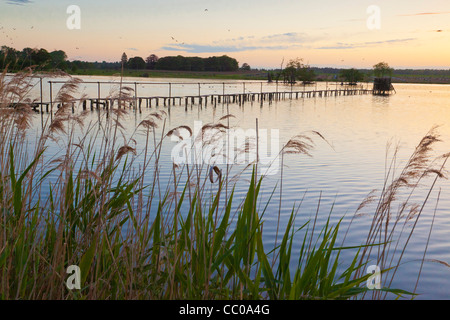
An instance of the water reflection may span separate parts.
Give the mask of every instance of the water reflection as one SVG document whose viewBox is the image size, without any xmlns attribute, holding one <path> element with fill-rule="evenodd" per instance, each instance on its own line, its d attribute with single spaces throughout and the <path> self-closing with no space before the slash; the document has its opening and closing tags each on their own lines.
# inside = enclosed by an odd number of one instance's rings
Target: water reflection
<svg viewBox="0 0 450 320">
<path fill-rule="evenodd" d="M 234 114 L 231 125 L 244 130 L 253 129 L 257 118 L 260 129 L 278 129 L 281 146 L 294 135 L 313 130 L 321 133 L 331 145 L 317 139 L 312 157 L 301 155 L 290 155 L 285 157 L 285 171 L 283 177 L 283 207 L 281 211 L 281 226 L 285 224 L 293 207 L 302 203 L 299 212 L 299 225 L 314 216 L 320 203 L 320 214 L 318 223 L 324 223 L 330 214 L 334 223 L 345 216 L 344 222 L 349 223 L 361 202 L 373 189 L 383 189 L 387 163 L 392 155 L 387 148 L 388 143 L 400 145 L 397 162 L 399 168 L 405 163 L 422 137 L 435 125 L 442 125 L 439 129 L 442 141 L 435 151 L 435 157 L 450 151 L 450 128 L 447 121 L 450 117 L 450 87 L 441 85 L 422 85 L 394 84 L 397 94 L 387 97 L 365 95 L 299 99 L 276 101 L 271 104 L 265 103 L 225 104 L 203 107 L 192 105 L 187 108 L 175 106 L 171 108 L 166 124 L 166 130 L 182 125 L 194 127 L 194 122 L 213 123 L 228 113 Z M 166 79 L 149 80 L 149 85 L 140 85 L 138 89 L 139 95 L 168 95 L 181 95 L 203 93 L 230 93 L 244 90 L 244 85 L 229 81 L 216 81 L 183 83 L 183 79 L 174 79 L 169 87 Z M 450 228 L 450 185 L 448 181 L 440 181 L 435 190 L 442 190 L 432 237 L 428 247 L 427 259 L 450 262 L 450 244 L 447 239 Z M 406 257 L 395 285 L 409 290 L 415 283 L 416 262 L 423 258 L 423 250 L 429 232 L 434 205 L 426 208 Z M 444 264 L 429 262 L 424 266 L 418 291 L 427 293 L 418 298 L 448 298 L 450 291 L 450 270 Z M 370 223 L 371 210 L 354 220 L 346 242 L 359 245 L 365 239 Z M 142 114 L 133 109 L 121 124 L 131 136 L 137 126 L 152 111 L 169 109 L 161 106 L 143 110 Z M 273 244 L 278 216 L 277 201 L 269 204 L 265 219 L 266 243 Z M 290 90 L 290 86 L 255 82 L 245 82 L 246 92 Z M 170 143 L 163 148 L 161 178 L 168 177 L 171 169 L 170 154 L 174 145 Z M 280 179 L 280 173 L 266 178 L 262 193 L 268 198 Z M 95 84 L 83 86 L 83 94 L 97 95 Z M 246 183 L 239 183 L 236 192 L 238 197 L 245 193 Z M 330 83 L 317 83 L 317 89 L 332 88 Z M 136 135 L 137 145 L 142 145 L 144 137 Z M 97 111 L 91 114 L 92 121 L 98 120 Z M 104 86 L 102 94 L 115 88 Z M 437 198 L 433 192 L 430 204 Z M 96 77 L 85 77 L 92 82 Z M 130 78 L 130 82 L 143 80 Z M 426 194 L 418 195 L 418 201 Z M 36 121 L 36 129 L 41 121 Z"/>
</svg>

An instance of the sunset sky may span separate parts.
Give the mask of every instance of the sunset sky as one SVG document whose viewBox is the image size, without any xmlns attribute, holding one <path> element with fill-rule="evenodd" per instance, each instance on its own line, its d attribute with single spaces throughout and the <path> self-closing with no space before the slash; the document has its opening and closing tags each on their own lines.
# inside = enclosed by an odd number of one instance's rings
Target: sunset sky
<svg viewBox="0 0 450 320">
<path fill-rule="evenodd" d="M 240 65 L 245 62 L 254 67 L 278 68 L 283 58 L 287 60 L 298 57 L 314 66 L 371 68 L 376 62 L 385 61 L 395 68 L 429 68 L 450 69 L 450 0 L 369 0 L 321 0 L 311 1 L 289 0 L 151 0 L 147 1 L 89 0 L 76 1 L 54 0 L 0 0 L 0 45 L 5 45 L 21 50 L 25 47 L 44 48 L 49 51 L 64 50 L 70 60 L 104 61 L 118 61 L 124 51 L 129 57 L 140 56 L 144 58 L 153 53 L 159 56 L 177 55 L 206 57 L 225 54 L 237 59 Z M 66 26 L 71 14 L 66 13 L 69 5 L 77 5 L 80 9 L 80 29 L 71 30 Z M 379 10 L 379 22 L 375 11 L 367 10 L 375 5 Z"/>
</svg>

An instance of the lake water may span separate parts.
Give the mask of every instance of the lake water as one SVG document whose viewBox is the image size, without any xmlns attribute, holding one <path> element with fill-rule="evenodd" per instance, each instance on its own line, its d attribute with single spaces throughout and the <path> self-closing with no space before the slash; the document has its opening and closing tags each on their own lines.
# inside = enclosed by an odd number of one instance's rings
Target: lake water
<svg viewBox="0 0 450 320">
<path fill-rule="evenodd" d="M 362 95 L 298 99 L 266 102 L 261 106 L 259 102 L 247 102 L 241 106 L 237 104 L 218 104 L 214 108 L 209 102 L 207 107 L 189 106 L 186 111 L 183 106 L 162 107 L 142 108 L 142 113 L 133 110 L 122 124 L 131 135 L 139 123 L 156 110 L 165 110 L 168 114 L 166 122 L 166 130 L 182 125 L 194 128 L 197 122 L 215 123 L 228 112 L 236 117 L 229 120 L 234 127 L 244 130 L 254 129 L 257 121 L 260 132 L 266 131 L 278 138 L 270 147 L 280 147 L 295 135 L 314 130 L 326 138 L 329 143 L 316 138 L 312 157 L 296 154 L 286 155 L 284 161 L 282 205 L 280 227 L 284 227 L 294 205 L 301 203 L 297 219 L 297 226 L 314 217 L 320 203 L 317 225 L 323 225 L 330 214 L 333 223 L 344 217 L 342 229 L 345 231 L 360 204 L 371 191 L 382 189 L 386 172 L 386 148 L 389 141 L 400 146 L 396 167 L 399 172 L 423 136 L 435 125 L 440 125 L 438 131 L 442 140 L 433 151 L 436 156 L 450 152 L 450 85 L 394 84 L 397 93 L 388 97 Z M 396 276 L 391 287 L 413 291 L 426 246 L 439 190 L 441 191 L 432 232 L 417 292 L 421 294 L 417 299 L 450 299 L 450 267 L 430 260 L 437 260 L 450 263 L 450 183 L 446 180 L 439 180 L 420 218 Z M 243 82 L 217 80 L 157 79 L 146 80 L 129 78 L 130 87 L 135 88 L 133 82 L 149 82 L 136 85 L 139 96 L 181 96 L 214 93 L 252 92 L 291 91 L 290 87 L 251 81 Z M 353 220 L 344 244 L 359 245 L 365 241 L 373 213 L 369 207 L 362 214 Z M 277 227 L 279 194 L 277 190 L 264 216 L 265 245 L 273 245 Z M 172 141 L 163 147 L 161 179 L 168 178 L 171 168 L 171 153 L 176 143 Z M 264 197 L 268 198 L 276 184 L 280 182 L 280 169 L 265 178 L 262 190 Z M 335 83 L 320 83 L 307 87 L 297 86 L 293 90 L 330 89 L 337 88 Z M 93 97 L 98 95 L 98 84 L 81 84 L 81 92 Z M 245 194 L 248 176 L 244 176 L 236 186 L 236 198 Z M 422 203 L 428 189 L 424 187 L 414 194 L 413 200 Z M 110 77 L 80 77 L 85 81 L 110 81 Z M 102 96 L 107 95 L 114 87 L 102 84 L 100 90 Z M 44 102 L 49 100 L 48 83 L 44 81 Z M 40 116 L 36 115 L 35 132 L 40 130 Z M 351 256 L 344 253 L 342 257 L 344 264 Z M 39 93 L 38 85 L 31 94 L 37 97 Z M 60 84 L 53 84 L 53 92 L 57 92 Z M 406 224 L 407 231 L 413 224 Z M 93 120 L 98 116 L 92 113 Z"/>
</svg>

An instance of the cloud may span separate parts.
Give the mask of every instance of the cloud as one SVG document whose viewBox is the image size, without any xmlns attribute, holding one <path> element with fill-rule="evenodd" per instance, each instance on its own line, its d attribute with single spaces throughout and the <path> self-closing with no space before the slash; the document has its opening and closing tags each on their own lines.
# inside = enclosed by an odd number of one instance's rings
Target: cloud
<svg viewBox="0 0 450 320">
<path fill-rule="evenodd" d="M 337 43 L 336 45 L 330 46 L 326 46 L 318 47 L 315 49 L 328 50 L 342 50 L 360 48 L 370 47 L 373 46 L 386 44 L 401 43 L 413 41 L 417 39 L 418 38 L 406 38 L 404 39 L 395 39 L 379 41 L 375 41 L 359 43 Z"/>
<path fill-rule="evenodd" d="M 126 50 L 136 51 L 140 51 L 136 48 L 126 48 Z"/>
<path fill-rule="evenodd" d="M 339 50 L 352 49 L 357 48 L 353 45 L 337 45 L 335 46 L 326 46 L 318 47 L 315 49 L 326 50 Z"/>
<path fill-rule="evenodd" d="M 343 20 L 341 21 L 348 22 L 356 22 L 367 21 L 367 19 L 345 19 L 347 20 Z"/>
<path fill-rule="evenodd" d="M 304 33 L 291 32 L 287 32 L 289 33 L 274 34 L 262 37 L 259 41 L 266 43 L 300 43 L 311 42 L 317 39 L 315 39 Z"/>
<path fill-rule="evenodd" d="M 392 43 L 407 42 L 412 41 L 418 39 L 416 38 L 407 38 L 403 39 L 399 39 L 387 40 L 382 41 L 368 42 L 363 43 L 367 45 L 379 44 Z"/>
<path fill-rule="evenodd" d="M 222 40 L 216 40 L 212 42 L 213 44 L 228 43 L 240 43 L 238 42 L 244 43 L 244 42 L 248 43 L 249 41 L 253 41 L 254 38 L 255 40 L 255 36 L 245 36 L 247 37 L 240 36 L 240 37 L 228 39 Z"/>
<path fill-rule="evenodd" d="M 160 49 L 171 51 L 180 51 L 192 53 L 210 53 L 231 52 L 253 51 L 256 50 L 280 50 L 287 49 L 289 46 L 249 46 L 217 45 L 212 45 L 190 44 L 178 44 L 180 45 L 165 46 Z"/>
<path fill-rule="evenodd" d="M 8 5 L 9 4 L 18 5 L 23 5 L 28 4 L 34 2 L 30 0 L 7 0 Z"/>
<path fill-rule="evenodd" d="M 410 14 L 402 14 L 397 16 L 415 16 L 432 15 L 437 15 L 446 14 L 450 14 L 450 11 L 446 11 L 448 12 L 426 12 Z"/>
<path fill-rule="evenodd" d="M 236 52 L 262 50 L 283 50 L 295 48 L 305 48 L 307 43 L 311 43 L 318 40 L 304 33 L 290 32 L 286 33 L 274 34 L 260 37 L 250 36 L 244 36 L 228 39 L 216 40 L 211 42 L 211 44 L 203 44 L 193 43 L 189 44 L 183 43 L 170 44 L 163 47 L 160 49 L 171 51 L 182 51 L 192 53 L 208 53 L 231 52 Z"/>
</svg>

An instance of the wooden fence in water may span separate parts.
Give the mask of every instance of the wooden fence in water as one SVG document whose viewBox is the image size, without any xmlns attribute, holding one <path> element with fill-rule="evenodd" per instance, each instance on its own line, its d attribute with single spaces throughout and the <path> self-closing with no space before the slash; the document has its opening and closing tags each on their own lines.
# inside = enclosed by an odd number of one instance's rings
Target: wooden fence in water
<svg viewBox="0 0 450 320">
<path fill-rule="evenodd" d="M 184 106 L 186 110 L 190 106 L 197 105 L 201 107 L 209 104 L 213 106 L 222 103 L 237 103 L 241 105 L 247 102 L 260 102 L 260 103 L 277 101 L 289 99 L 297 99 L 331 97 L 358 95 L 373 94 L 373 89 L 352 86 L 338 87 L 337 82 L 334 89 L 329 88 L 321 89 L 306 90 L 306 86 L 303 86 L 303 90 L 294 90 L 294 88 L 299 88 L 299 86 L 290 86 L 290 90 L 278 91 L 278 84 L 276 84 L 276 91 L 263 91 L 263 82 L 260 83 L 260 88 L 259 92 L 252 92 L 246 89 L 246 84 L 254 85 L 259 83 L 238 82 L 243 86 L 241 92 L 225 93 L 225 86 L 237 83 L 181 83 L 131 82 L 122 82 L 121 86 L 134 85 L 134 96 L 128 97 L 127 99 L 109 96 L 105 97 L 101 97 L 101 84 L 120 85 L 116 82 L 90 82 L 88 81 L 81 84 L 96 84 L 98 88 L 96 97 L 89 97 L 71 100 L 73 113 L 77 107 L 77 103 L 83 110 L 97 110 L 102 109 L 107 110 L 120 105 L 119 100 L 128 100 L 129 106 L 140 111 L 144 108 L 149 108 L 161 106 L 167 107 L 176 106 Z M 42 82 L 41 78 L 40 89 L 40 102 L 36 102 L 32 104 L 33 109 L 38 112 L 53 112 L 54 108 L 59 108 L 63 102 L 57 100 L 53 100 L 53 86 L 56 84 L 63 84 L 66 82 L 60 81 L 48 81 L 49 85 L 49 101 L 43 102 Z M 168 94 L 164 96 L 138 95 L 138 85 L 168 85 Z M 190 85 L 198 85 L 198 90 L 197 94 L 180 95 L 172 96 L 172 85 Z M 222 85 L 222 93 L 201 94 L 201 85 Z"/>
</svg>

